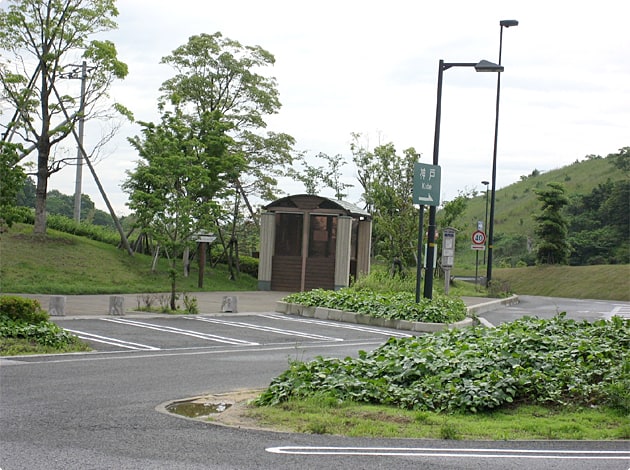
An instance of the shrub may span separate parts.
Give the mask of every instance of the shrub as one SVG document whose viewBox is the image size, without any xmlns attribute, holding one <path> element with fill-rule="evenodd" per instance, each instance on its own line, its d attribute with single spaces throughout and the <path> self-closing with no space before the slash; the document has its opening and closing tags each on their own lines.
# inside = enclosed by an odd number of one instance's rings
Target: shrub
<svg viewBox="0 0 630 470">
<path fill-rule="evenodd" d="M 30 324 L 36 324 L 48 321 L 49 317 L 48 313 L 41 308 L 40 304 L 37 300 L 14 296 L 0 296 L 0 316 L 17 322 L 22 322 Z"/>
<path fill-rule="evenodd" d="M 240 255 L 239 260 L 240 272 L 250 275 L 255 278 L 259 277 L 258 276 L 258 272 L 259 260 L 256 258 Z"/>
<path fill-rule="evenodd" d="M 116 246 L 120 243 L 120 235 L 114 230 L 108 227 L 94 225 L 89 223 L 81 222 L 77 222 L 70 218 L 60 215 L 49 215 L 47 218 L 47 226 L 52 229 L 79 236 L 85 237 L 94 240 Z"/>
<path fill-rule="evenodd" d="M 319 289 L 287 295 L 283 300 L 286 302 L 315 307 L 324 307 L 368 315 L 372 317 L 436 323 L 452 323 L 462 320 L 466 317 L 466 305 L 461 299 L 438 295 L 431 299 L 423 298 L 420 303 L 416 303 L 414 294 L 406 292 L 380 293 L 365 289 L 359 291 L 349 288 L 345 288 L 337 291 Z"/>
<path fill-rule="evenodd" d="M 34 352 L 89 350 L 88 346 L 75 336 L 49 321 L 49 314 L 43 310 L 37 300 L 13 296 L 0 296 L 0 336 L 3 340 L 0 344 L 0 355 L 9 355 Z M 34 344 L 47 349 L 38 349 Z"/>
</svg>

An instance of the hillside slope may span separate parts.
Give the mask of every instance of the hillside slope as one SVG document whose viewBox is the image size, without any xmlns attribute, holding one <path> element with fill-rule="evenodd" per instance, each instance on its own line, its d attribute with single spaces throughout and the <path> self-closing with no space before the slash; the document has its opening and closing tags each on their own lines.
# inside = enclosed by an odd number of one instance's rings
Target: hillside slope
<svg viewBox="0 0 630 470">
<path fill-rule="evenodd" d="M 502 236 L 524 236 L 533 242 L 536 223 L 533 217 L 541 211 L 535 191 L 544 189 L 549 182 L 561 182 L 565 187 L 568 198 L 590 194 L 593 189 L 609 180 L 613 182 L 628 178 L 612 164 L 612 157 L 606 158 L 594 158 L 578 162 L 549 172 L 541 173 L 535 170 L 528 176 L 523 175 L 519 181 L 498 190 L 496 194 L 494 235 L 496 240 Z M 477 228 L 477 222 L 486 220 L 486 195 L 485 191 L 469 199 L 466 210 L 456 221 L 456 226 L 461 229 L 458 233 L 458 253 L 460 263 L 469 264 L 474 263 L 474 255 L 470 249 L 470 237 Z"/>
</svg>

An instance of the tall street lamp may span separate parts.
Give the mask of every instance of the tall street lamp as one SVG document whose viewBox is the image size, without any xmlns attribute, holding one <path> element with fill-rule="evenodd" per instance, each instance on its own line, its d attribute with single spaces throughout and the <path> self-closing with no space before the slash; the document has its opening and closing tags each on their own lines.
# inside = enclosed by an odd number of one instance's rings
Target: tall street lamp
<svg viewBox="0 0 630 470">
<path fill-rule="evenodd" d="M 492 173 L 492 182 L 489 225 L 487 242 L 488 246 L 488 250 L 486 283 L 486 287 L 490 286 L 492 278 L 493 250 L 494 230 L 495 201 L 496 185 L 496 172 L 497 154 L 498 134 L 499 114 L 500 92 L 500 74 L 497 74 L 496 104 L 493 154 Z M 502 51 L 502 45 L 503 27 L 508 28 L 519 24 L 517 20 L 500 20 L 500 26 L 499 65 L 501 65 Z"/>
<path fill-rule="evenodd" d="M 477 63 L 446 63 L 442 60 L 439 61 L 437 93 L 436 115 L 433 154 L 433 165 L 438 165 L 439 161 L 439 146 L 441 115 L 441 104 L 442 90 L 443 72 L 448 69 L 454 67 L 474 67 L 476 72 L 502 72 L 504 68 L 497 64 L 484 60 Z M 427 244 L 426 271 L 423 296 L 432 300 L 433 280 L 433 266 L 435 257 L 434 252 L 436 246 L 435 241 L 436 219 L 436 205 L 431 205 L 429 209 L 428 236 Z"/>
<path fill-rule="evenodd" d="M 487 181 L 482 181 L 481 183 L 486 186 L 485 187 L 485 210 L 484 227 L 484 231 L 487 231 L 488 223 L 488 188 L 489 182 Z M 487 263 L 486 262 L 486 250 L 484 250 L 483 264 Z"/>
</svg>

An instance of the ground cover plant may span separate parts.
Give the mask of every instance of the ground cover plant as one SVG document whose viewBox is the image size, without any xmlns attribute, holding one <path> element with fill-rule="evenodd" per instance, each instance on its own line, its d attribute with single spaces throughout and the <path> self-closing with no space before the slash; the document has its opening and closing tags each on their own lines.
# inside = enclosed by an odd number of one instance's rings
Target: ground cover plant
<svg viewBox="0 0 630 470">
<path fill-rule="evenodd" d="M 0 296 L 0 355 L 6 356 L 10 355 L 63 352 L 87 351 L 91 348 L 75 336 L 49 321 L 48 313 L 43 310 L 37 300 L 24 298 L 16 296 Z"/>
<path fill-rule="evenodd" d="M 282 299 L 286 302 L 313 307 L 324 307 L 368 315 L 379 318 L 384 318 L 423 322 L 440 323 L 453 323 L 466 318 L 466 304 L 459 298 L 437 295 L 432 299 L 423 299 L 417 304 L 415 300 L 415 295 L 409 292 L 377 292 L 367 289 L 359 290 L 346 288 L 335 291 L 320 289 L 291 294 Z"/>
<path fill-rule="evenodd" d="M 339 401 L 387 405 L 420 411 L 477 413 L 519 405 L 609 407 L 627 415 L 630 411 L 630 321 L 615 317 L 611 321 L 577 322 L 561 314 L 551 319 L 539 319 L 528 317 L 490 329 L 477 327 L 460 330 L 446 330 L 438 333 L 411 338 L 393 339 L 371 352 L 360 351 L 358 358 L 339 359 L 318 357 L 308 362 L 291 361 L 289 369 L 275 379 L 254 403 L 260 406 L 281 404 L 293 400 L 319 396 Z"/>
</svg>

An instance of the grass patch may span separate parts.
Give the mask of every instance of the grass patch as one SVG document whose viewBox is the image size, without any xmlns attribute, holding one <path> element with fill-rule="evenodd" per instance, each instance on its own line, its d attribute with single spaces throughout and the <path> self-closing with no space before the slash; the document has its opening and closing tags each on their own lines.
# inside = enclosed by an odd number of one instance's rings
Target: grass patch
<svg viewBox="0 0 630 470">
<path fill-rule="evenodd" d="M 292 399 L 280 406 L 268 406 L 264 407 L 248 406 L 245 414 L 263 427 L 283 431 L 317 434 L 328 434 L 355 437 L 408 438 L 495 440 L 526 440 L 547 439 L 570 440 L 613 440 L 630 438 L 630 421 L 626 414 L 607 408 L 582 408 L 546 407 L 535 405 L 515 406 L 486 413 L 470 414 L 448 414 L 425 411 L 405 410 L 389 406 L 360 404 L 348 402 L 338 402 L 329 398 Z"/>
<path fill-rule="evenodd" d="M 596 265 L 592 266 L 538 266 L 532 267 L 495 269 L 493 278 L 498 282 L 506 282 L 512 292 L 524 295 L 549 296 L 584 299 L 600 299 L 630 301 L 630 265 Z"/>
<path fill-rule="evenodd" d="M 151 256 L 136 254 L 132 257 L 125 251 L 108 244 L 49 229 L 47 236 L 32 235 L 32 226 L 16 223 L 8 232 L 0 236 L 0 275 L 2 279 L 1 292 L 48 294 L 107 294 L 170 291 L 169 268 L 166 259 L 161 259 L 155 272 L 151 272 Z M 230 280 L 226 265 L 218 265 L 214 268 L 206 267 L 204 288 L 198 288 L 198 268 L 193 261 L 189 277 L 178 277 L 177 285 L 178 291 L 188 292 L 209 291 L 244 291 L 257 289 L 257 279 L 242 273 L 236 281 Z"/>
<path fill-rule="evenodd" d="M 21 338 L 10 338 L 2 337 L 0 343 L 0 356 L 34 355 L 37 354 L 54 354 L 91 351 L 90 346 L 79 339 L 71 344 L 60 346 L 52 346 L 42 345 L 33 340 Z"/>
</svg>

